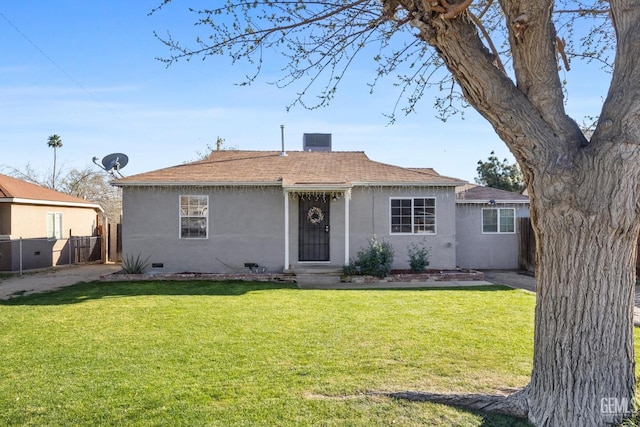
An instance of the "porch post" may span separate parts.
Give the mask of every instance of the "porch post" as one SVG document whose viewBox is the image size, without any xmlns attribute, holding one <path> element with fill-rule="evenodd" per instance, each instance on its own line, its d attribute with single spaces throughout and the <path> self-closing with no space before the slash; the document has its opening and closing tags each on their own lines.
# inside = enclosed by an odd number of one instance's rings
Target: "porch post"
<svg viewBox="0 0 640 427">
<path fill-rule="evenodd" d="M 284 209 L 285 231 L 284 235 L 285 240 L 284 257 L 284 269 L 282 270 L 287 270 L 289 266 L 289 193 L 286 191 L 284 191 Z"/>
<path fill-rule="evenodd" d="M 345 221 L 344 219 L 345 227 L 345 260 L 344 264 L 347 265 L 349 264 L 349 236 L 350 232 L 349 213 L 351 193 L 351 189 L 345 191 L 344 195 L 345 205 Z"/>
</svg>

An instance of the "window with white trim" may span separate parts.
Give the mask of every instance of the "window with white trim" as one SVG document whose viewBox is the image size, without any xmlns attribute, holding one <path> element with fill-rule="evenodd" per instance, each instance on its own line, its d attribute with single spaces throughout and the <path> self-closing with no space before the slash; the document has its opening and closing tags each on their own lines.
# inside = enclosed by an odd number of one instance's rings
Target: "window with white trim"
<svg viewBox="0 0 640 427">
<path fill-rule="evenodd" d="M 482 233 L 515 233 L 515 208 L 482 208 Z"/>
<path fill-rule="evenodd" d="M 208 196 L 204 195 L 180 195 L 180 239 L 206 239 L 208 236 Z"/>
<path fill-rule="evenodd" d="M 47 239 L 62 239 L 62 213 L 51 212 L 47 214 Z"/>
<path fill-rule="evenodd" d="M 436 234 L 436 215 L 435 198 L 392 198 L 390 201 L 390 223 L 391 225 L 390 234 Z"/>
</svg>

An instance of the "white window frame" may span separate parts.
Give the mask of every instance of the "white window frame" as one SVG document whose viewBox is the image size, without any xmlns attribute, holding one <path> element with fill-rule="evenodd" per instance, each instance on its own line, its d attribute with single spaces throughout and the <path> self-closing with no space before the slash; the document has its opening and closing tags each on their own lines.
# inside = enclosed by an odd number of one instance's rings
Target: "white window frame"
<svg viewBox="0 0 640 427">
<path fill-rule="evenodd" d="M 47 239 L 62 239 L 62 228 L 63 214 L 60 212 L 47 212 L 46 217 L 46 227 Z"/>
<path fill-rule="evenodd" d="M 511 207 L 494 207 L 490 208 L 482 208 L 480 225 L 482 234 L 516 234 L 516 215 L 515 208 Z M 484 223 L 484 219 L 485 211 L 491 211 L 489 210 L 496 211 L 497 215 L 497 231 L 485 231 Z M 507 209 L 513 213 L 512 217 L 513 221 L 513 231 L 501 231 L 501 211 L 506 211 Z"/>
<path fill-rule="evenodd" d="M 178 204 L 179 218 L 179 227 L 178 231 L 180 240 L 201 240 L 209 238 L 209 230 L 210 226 L 209 215 L 209 195 L 187 194 L 183 194 L 179 196 Z M 204 220 L 205 230 L 204 236 L 183 236 L 183 219 L 189 219 Z M 206 203 L 203 205 L 204 211 L 199 213 L 195 212 L 184 212 L 183 209 L 182 201 L 184 197 L 193 198 L 204 198 Z"/>
<path fill-rule="evenodd" d="M 437 235 L 437 204 L 436 197 L 430 196 L 412 196 L 410 197 L 391 197 L 389 200 L 389 233 L 393 235 Z M 393 223 L 393 207 L 392 205 L 395 200 L 411 200 L 411 232 L 403 232 L 393 231 L 394 224 Z M 416 199 L 431 200 L 433 201 L 433 231 L 415 231 L 417 224 L 415 223 L 416 215 L 415 211 L 416 207 L 414 203 Z"/>
</svg>

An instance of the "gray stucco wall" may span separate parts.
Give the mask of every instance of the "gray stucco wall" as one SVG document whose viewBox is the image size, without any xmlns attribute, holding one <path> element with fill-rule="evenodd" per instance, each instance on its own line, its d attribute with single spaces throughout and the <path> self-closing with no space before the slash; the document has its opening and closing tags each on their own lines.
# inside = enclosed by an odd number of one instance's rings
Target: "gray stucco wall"
<svg viewBox="0 0 640 427">
<path fill-rule="evenodd" d="M 518 231 L 516 220 L 516 232 L 509 234 L 482 234 L 482 208 L 489 207 L 481 204 L 457 204 L 456 215 L 457 240 L 456 241 L 457 261 L 458 267 L 473 269 L 518 269 L 519 242 Z M 527 205 L 515 204 L 500 204 L 495 207 L 514 207 L 516 218 L 529 217 L 529 211 Z"/>
<path fill-rule="evenodd" d="M 164 265 L 150 270 L 153 272 L 247 272 L 244 263 L 256 263 L 272 272 L 280 272 L 285 268 L 298 268 L 310 264 L 298 262 L 298 195 L 289 195 L 289 261 L 285 263 L 285 242 L 284 196 L 281 188 L 248 188 L 244 189 L 220 188 L 144 188 L 128 187 L 123 190 L 123 257 L 140 255 L 144 258 L 149 257 L 149 262 Z M 407 246 L 413 242 L 422 243 L 430 250 L 430 268 L 450 269 L 456 266 L 455 241 L 455 197 L 453 187 L 399 188 L 378 188 L 353 188 L 350 203 L 350 221 L 349 257 L 345 257 L 345 200 L 342 196 L 330 201 L 330 261 L 321 265 L 343 266 L 346 258 L 353 258 L 359 250 L 367 246 L 373 235 L 392 244 L 395 250 L 395 268 L 408 268 Z M 436 197 L 436 235 L 391 235 L 390 230 L 390 197 Z M 179 195 L 209 195 L 209 233 L 207 239 L 179 239 Z"/>
<path fill-rule="evenodd" d="M 331 216 L 331 261 L 325 264 L 341 268 L 348 259 L 354 259 L 359 251 L 369 246 L 371 237 L 375 236 L 380 241 L 386 241 L 391 244 L 395 252 L 393 269 L 409 269 L 408 247 L 411 243 L 424 244 L 430 251 L 430 268 L 439 269 L 455 269 L 455 199 L 453 187 L 429 187 L 421 188 L 375 187 L 369 188 L 357 187 L 352 190 L 349 205 L 349 256 L 345 258 L 345 198 L 341 196 L 330 202 Z M 436 201 L 436 234 L 399 235 L 390 233 L 390 201 L 391 197 L 434 197 Z M 298 204 L 297 197 L 293 196 L 290 200 L 289 212 L 291 229 L 290 242 L 290 268 L 303 267 L 311 264 L 297 262 L 298 250 Z"/>
<path fill-rule="evenodd" d="M 378 240 L 384 240 L 390 243 L 395 250 L 394 264 L 393 268 L 400 269 L 409 269 L 408 246 L 413 243 L 422 244 L 429 250 L 430 269 L 453 269 L 456 265 L 455 242 L 455 196 L 453 187 L 397 188 L 383 188 L 360 188 L 354 189 L 350 208 L 351 228 L 350 248 L 351 256 L 355 257 L 358 251 L 368 246 L 372 235 L 376 236 Z M 390 234 L 390 201 L 391 197 L 436 197 L 436 234 L 420 234 L 406 235 Z"/>
<path fill-rule="evenodd" d="M 227 188 L 125 188 L 123 192 L 123 258 L 140 255 L 144 258 L 149 257 L 149 263 L 163 264 L 163 267 L 150 268 L 152 272 L 247 272 L 244 263 L 254 263 L 266 267 L 268 271 L 282 271 L 284 260 L 284 206 L 282 190 L 268 188 L 257 188 L 234 191 Z M 207 239 L 180 239 L 179 195 L 209 195 L 209 230 Z"/>
</svg>

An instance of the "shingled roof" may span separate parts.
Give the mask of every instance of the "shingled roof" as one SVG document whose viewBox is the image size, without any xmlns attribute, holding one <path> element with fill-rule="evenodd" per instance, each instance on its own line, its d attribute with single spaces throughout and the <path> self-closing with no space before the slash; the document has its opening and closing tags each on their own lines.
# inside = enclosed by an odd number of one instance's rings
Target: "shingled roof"
<svg viewBox="0 0 640 427">
<path fill-rule="evenodd" d="M 65 206 L 75 206 L 88 207 L 101 210 L 103 209 L 97 204 L 86 200 L 30 183 L 6 175 L 0 174 L 0 202 L 9 203 L 26 203 Z"/>
<path fill-rule="evenodd" d="M 491 200 L 502 203 L 529 203 L 529 198 L 524 195 L 499 189 L 472 184 L 467 184 L 456 188 L 456 195 L 457 203 L 486 203 Z"/>
<path fill-rule="evenodd" d="M 225 150 L 212 152 L 207 159 L 122 178 L 112 183 L 118 186 L 161 185 L 274 185 L 286 188 L 307 187 L 348 187 L 356 185 L 423 185 L 452 186 L 464 184 L 461 180 L 440 175 L 432 169 L 409 169 L 372 161 L 362 152 L 303 152 L 299 151 L 287 152 L 286 157 L 275 151 L 250 151 Z"/>
</svg>

